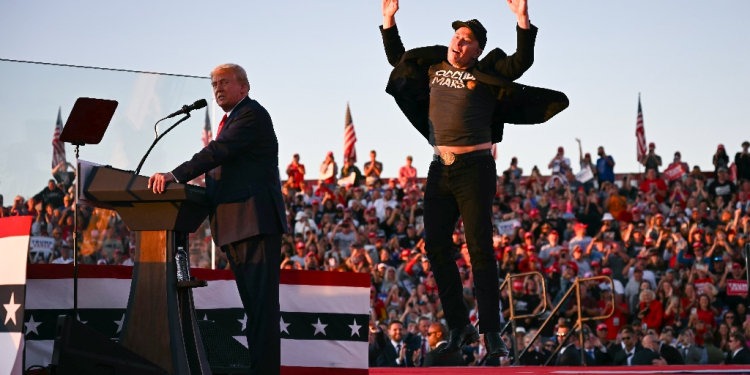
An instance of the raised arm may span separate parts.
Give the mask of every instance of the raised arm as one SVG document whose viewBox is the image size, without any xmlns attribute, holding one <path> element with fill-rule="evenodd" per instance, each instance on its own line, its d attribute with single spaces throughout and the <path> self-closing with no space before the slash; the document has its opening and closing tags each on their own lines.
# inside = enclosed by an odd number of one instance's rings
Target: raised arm
<svg viewBox="0 0 750 375">
<path fill-rule="evenodd" d="M 506 0 L 510 9 L 517 16 L 517 44 L 516 51 L 512 56 L 507 56 L 503 53 L 492 57 L 493 69 L 497 72 L 510 79 L 515 80 L 521 77 L 525 71 L 529 69 L 533 63 L 534 59 L 534 45 L 537 32 L 537 28 L 530 24 L 528 13 L 527 0 Z"/>
<path fill-rule="evenodd" d="M 381 27 L 381 33 L 388 61 L 393 67 L 399 62 L 405 51 L 405 49 L 398 33 L 395 20 L 395 14 L 399 8 L 399 0 L 382 0 L 383 25 Z"/>
</svg>

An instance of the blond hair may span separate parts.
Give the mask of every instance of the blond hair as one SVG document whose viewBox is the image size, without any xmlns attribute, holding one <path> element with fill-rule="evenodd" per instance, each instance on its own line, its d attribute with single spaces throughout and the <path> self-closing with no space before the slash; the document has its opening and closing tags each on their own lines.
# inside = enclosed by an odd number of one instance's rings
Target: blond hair
<svg viewBox="0 0 750 375">
<path fill-rule="evenodd" d="M 228 64 L 223 64 L 216 67 L 211 71 L 210 77 L 213 78 L 214 72 L 222 70 L 228 70 L 232 71 L 239 82 L 248 86 L 249 90 L 249 83 L 246 71 L 240 66 L 236 64 L 226 63 Z"/>
</svg>

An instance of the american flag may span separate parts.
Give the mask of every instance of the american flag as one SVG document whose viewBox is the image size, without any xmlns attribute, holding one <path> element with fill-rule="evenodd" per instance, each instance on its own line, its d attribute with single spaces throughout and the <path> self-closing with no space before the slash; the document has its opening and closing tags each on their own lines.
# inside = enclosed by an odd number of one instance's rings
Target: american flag
<svg viewBox="0 0 750 375">
<path fill-rule="evenodd" d="M 639 163 L 647 153 L 647 144 L 645 135 L 645 131 L 643 119 L 643 116 L 640 99 L 640 95 L 639 93 L 638 104 L 638 110 L 636 127 L 637 149 L 637 156 Z"/>
<path fill-rule="evenodd" d="M 59 107 L 58 115 L 53 138 L 52 143 L 53 148 L 53 152 L 52 167 L 53 169 L 62 162 L 66 162 L 66 158 L 64 144 L 60 139 L 63 127 L 61 116 L 61 110 Z"/>
<path fill-rule="evenodd" d="M 351 157 L 356 163 L 356 153 L 355 144 L 357 140 L 351 115 L 348 102 L 347 104 L 346 117 L 345 121 L 344 140 L 344 161 Z"/>
<path fill-rule="evenodd" d="M 202 134 L 203 147 L 207 147 L 208 145 L 211 141 L 213 136 L 212 135 L 211 124 L 209 118 L 208 108 L 206 108 L 205 122 Z"/>
</svg>

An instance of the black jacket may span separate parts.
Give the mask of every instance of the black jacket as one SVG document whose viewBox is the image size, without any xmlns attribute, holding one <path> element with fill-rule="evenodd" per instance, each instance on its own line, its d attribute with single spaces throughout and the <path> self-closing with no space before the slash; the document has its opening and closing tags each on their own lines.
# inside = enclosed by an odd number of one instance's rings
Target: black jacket
<svg viewBox="0 0 750 375">
<path fill-rule="evenodd" d="M 750 364 L 750 354 L 747 349 L 742 348 L 735 356 L 730 353 L 726 361 L 727 364 L 732 365 L 744 364 L 746 365 Z"/>
<path fill-rule="evenodd" d="M 679 351 L 675 348 L 667 344 L 662 344 L 660 349 L 660 353 L 661 357 L 665 359 L 668 365 L 684 365 L 684 360 L 681 355 Z"/>
<path fill-rule="evenodd" d="M 434 349 L 428 352 L 425 357 L 423 367 L 433 367 L 450 366 L 454 367 L 467 366 L 467 365 L 462 356 L 461 350 L 447 357 L 443 358 L 439 355 L 439 351 L 445 346 L 447 345 L 447 342 L 439 345 Z"/>
<path fill-rule="evenodd" d="M 568 106 L 568 100 L 564 93 L 514 83 L 534 62 L 534 44 L 538 28 L 532 25 L 530 29 L 517 28 L 517 49 L 515 54 L 508 56 L 500 49 L 494 49 L 476 63 L 470 72 L 480 82 L 488 85 L 498 100 L 493 116 L 492 131 L 492 143 L 502 142 L 504 123 L 523 124 L 536 124 L 545 122 Z M 435 46 L 418 48 L 406 51 L 400 38 L 397 26 L 386 29 L 380 28 L 388 61 L 393 67 L 385 92 L 393 96 L 401 110 L 416 129 L 429 141 L 429 67 L 447 60 L 448 46 Z"/>
<path fill-rule="evenodd" d="M 556 366 L 581 366 L 581 355 L 580 350 L 576 348 L 574 344 L 569 344 L 562 354 L 558 354 Z"/>
<path fill-rule="evenodd" d="M 628 357 L 626 352 L 621 345 L 617 345 L 621 347 L 617 350 L 613 350 L 611 354 L 612 362 L 614 366 L 628 366 L 627 359 Z M 645 349 L 638 343 L 635 348 L 634 355 Z M 632 359 L 631 362 L 632 364 Z"/>
<path fill-rule="evenodd" d="M 376 357 L 376 367 L 414 367 L 413 358 L 413 353 L 419 347 L 414 345 L 416 341 L 412 333 L 407 333 L 401 342 L 406 344 L 405 362 L 399 364 L 395 363 L 399 356 L 395 348 L 391 342 L 382 331 L 377 333 L 375 342 L 370 348 L 369 357 Z"/>
<path fill-rule="evenodd" d="M 592 361 L 590 357 L 586 356 L 586 366 L 606 366 L 610 364 L 610 358 L 608 354 L 603 352 L 597 348 L 594 348 L 593 355 L 594 353 L 594 360 Z"/>
<path fill-rule="evenodd" d="M 260 234 L 282 234 L 287 232 L 286 217 L 278 169 L 278 143 L 270 116 L 266 110 L 256 101 L 246 97 L 232 110 L 216 140 L 211 142 L 188 161 L 174 169 L 172 173 L 179 183 L 185 183 L 205 173 L 207 194 L 211 204 L 210 211 L 211 227 L 214 240 L 219 247 Z"/>
<path fill-rule="evenodd" d="M 636 352 L 633 357 L 631 361 L 631 366 L 646 365 L 653 365 L 653 360 L 660 359 L 661 356 L 657 353 L 650 349 L 644 348 L 644 349 Z"/>
</svg>

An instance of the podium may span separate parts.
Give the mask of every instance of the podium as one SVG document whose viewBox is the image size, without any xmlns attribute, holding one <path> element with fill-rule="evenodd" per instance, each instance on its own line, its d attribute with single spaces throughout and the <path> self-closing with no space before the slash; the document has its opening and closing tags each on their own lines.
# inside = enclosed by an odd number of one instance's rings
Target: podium
<svg viewBox="0 0 750 375">
<path fill-rule="evenodd" d="M 211 374 L 195 315 L 192 288 L 205 286 L 207 282 L 197 280 L 189 275 L 188 234 L 197 230 L 208 214 L 209 207 L 205 189 L 197 186 L 169 183 L 164 193 L 156 195 L 148 186 L 148 178 L 130 172 L 102 166 L 92 168 L 82 185 L 82 190 L 87 199 L 107 205 L 117 212 L 131 231 L 136 231 L 136 249 L 133 274 L 128 303 L 120 338 L 121 345 L 171 374 Z"/>
</svg>

